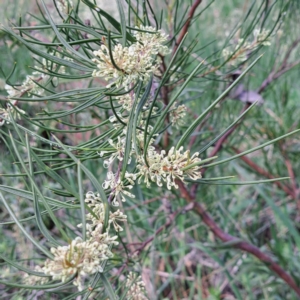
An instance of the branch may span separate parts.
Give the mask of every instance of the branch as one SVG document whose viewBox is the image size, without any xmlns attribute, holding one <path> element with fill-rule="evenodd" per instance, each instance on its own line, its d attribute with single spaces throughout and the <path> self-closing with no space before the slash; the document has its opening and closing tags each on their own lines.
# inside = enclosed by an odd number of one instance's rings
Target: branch
<svg viewBox="0 0 300 300">
<path fill-rule="evenodd" d="M 219 239 L 224 242 L 232 242 L 232 247 L 249 253 L 258 258 L 261 262 L 265 263 L 267 267 L 275 273 L 284 281 L 300 296 L 300 289 L 297 285 L 293 278 L 282 268 L 278 264 L 273 261 L 273 259 L 266 254 L 262 252 L 259 248 L 245 241 L 241 241 L 240 239 L 233 236 L 223 231 L 215 222 L 212 218 L 198 202 L 196 202 L 194 197 L 191 197 L 189 193 L 182 182 L 178 181 L 177 183 L 180 189 L 181 195 L 188 203 L 193 203 L 194 211 L 200 216 L 202 220 L 205 224 L 213 233 Z"/>
<path fill-rule="evenodd" d="M 201 4 L 202 0 L 195 0 L 194 4 L 192 5 L 188 14 L 188 18 L 185 23 L 181 31 L 177 40 L 176 40 L 172 55 L 173 56 L 182 40 L 186 34 L 190 25 L 191 22 L 194 14 L 198 6 Z"/>
</svg>

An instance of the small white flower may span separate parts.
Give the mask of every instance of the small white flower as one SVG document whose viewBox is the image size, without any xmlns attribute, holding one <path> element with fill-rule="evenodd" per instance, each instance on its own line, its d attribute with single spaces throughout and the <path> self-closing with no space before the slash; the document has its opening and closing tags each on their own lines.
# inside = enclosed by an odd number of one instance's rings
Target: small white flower
<svg viewBox="0 0 300 300">
<path fill-rule="evenodd" d="M 118 231 L 123 231 L 123 228 L 117 223 L 119 222 L 123 222 L 127 221 L 127 216 L 124 214 L 119 210 L 115 211 L 117 212 L 112 213 L 110 212 L 109 222 L 111 225 L 112 223 L 115 230 L 115 231 L 120 232 Z"/>
<path fill-rule="evenodd" d="M 134 182 L 136 179 L 136 174 L 133 174 L 126 171 L 125 175 L 125 179 L 129 181 L 130 185 L 125 185 L 123 181 L 121 180 L 120 176 L 112 173 L 113 172 L 108 172 L 107 175 L 107 179 L 104 181 L 103 186 L 104 189 L 111 189 L 110 195 L 111 194 L 113 198 L 112 203 L 115 206 L 119 206 L 119 204 L 116 200 L 117 196 L 120 195 L 121 199 L 124 203 L 126 200 L 125 195 L 131 198 L 135 198 L 134 194 L 133 194 L 126 190 L 134 188 L 133 187 Z"/>
</svg>

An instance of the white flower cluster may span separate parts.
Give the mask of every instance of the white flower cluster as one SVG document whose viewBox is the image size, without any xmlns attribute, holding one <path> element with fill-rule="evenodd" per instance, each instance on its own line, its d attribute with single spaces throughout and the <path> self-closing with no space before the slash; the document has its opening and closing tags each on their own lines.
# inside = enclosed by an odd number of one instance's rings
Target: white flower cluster
<svg viewBox="0 0 300 300">
<path fill-rule="evenodd" d="M 138 300 L 145 300 L 149 299 L 145 296 L 145 285 L 141 278 L 141 276 L 137 276 L 132 272 L 130 272 L 127 277 L 125 285 L 126 288 L 128 288 L 127 295 L 126 294 L 127 298 L 125 299 Z"/>
<path fill-rule="evenodd" d="M 27 75 L 25 81 L 19 86 L 12 86 L 5 84 L 5 88 L 8 94 L 8 99 L 16 97 L 17 98 L 22 97 L 26 92 L 29 96 L 33 94 L 40 96 L 43 95 L 45 90 L 42 87 L 43 83 L 44 85 L 50 77 L 47 73 L 50 72 L 47 70 L 55 70 L 60 69 L 61 74 L 65 74 L 65 67 L 63 66 L 58 67 L 56 64 L 50 61 L 43 58 L 42 62 L 42 66 L 35 66 L 36 71 L 34 71 L 31 75 Z M 62 56 L 58 53 L 56 53 L 55 56 L 60 58 Z M 64 59 L 70 61 L 69 57 L 64 57 Z M 12 105 L 15 102 L 11 99 Z M 53 55 L 55 53 L 49 53 Z"/>
<path fill-rule="evenodd" d="M 34 71 L 31 75 L 27 75 L 25 80 L 22 84 L 22 85 L 18 87 L 14 87 L 9 85 L 5 85 L 5 88 L 8 94 L 8 98 L 19 97 L 23 96 L 26 92 L 30 95 L 32 94 L 41 95 L 44 93 L 44 89 L 36 83 L 42 84 L 41 83 L 42 80 L 46 79 L 46 78 L 45 74 L 38 71 Z"/>
<path fill-rule="evenodd" d="M 144 159 L 144 132 L 137 129 L 136 142 L 136 146 L 140 149 L 136 149 L 132 140 L 132 147 L 130 152 L 129 163 L 131 160 L 131 155 L 135 157 L 136 166 L 137 170 L 136 173 L 130 173 L 126 171 L 124 180 L 120 179 L 120 174 L 109 171 L 107 175 L 107 179 L 103 184 L 103 189 L 109 189 L 113 199 L 112 204 L 118 206 L 117 196 L 120 195 L 123 202 L 126 201 L 125 196 L 134 198 L 134 195 L 127 190 L 132 189 L 135 182 L 139 183 L 144 182 L 148 188 L 151 186 L 151 182 L 155 182 L 160 188 L 165 182 L 169 191 L 172 187 L 177 188 L 176 179 L 184 181 L 185 176 L 195 180 L 201 179 L 201 159 L 198 157 L 199 153 L 194 153 L 191 157 L 189 149 L 183 153 L 183 146 L 177 150 L 173 147 L 169 150 L 168 155 L 163 149 L 159 154 L 153 145 L 154 141 L 153 137 L 147 150 L 146 161 Z M 104 167 L 108 167 L 112 168 L 113 163 L 117 158 L 122 163 L 125 150 L 126 134 L 126 128 L 121 135 L 117 137 L 116 141 L 110 140 L 108 141 L 114 150 L 108 151 L 102 151 L 99 153 L 100 157 L 109 154 L 108 158 L 104 160 Z M 185 106 L 180 106 L 173 109 L 171 113 L 175 111 L 171 118 L 176 118 L 177 124 L 185 113 Z M 143 128 L 145 124 L 143 120 L 138 125 Z M 149 126 L 150 131 L 153 127 Z"/>
<path fill-rule="evenodd" d="M 119 204 L 117 200 L 117 196 L 120 195 L 123 202 L 127 201 L 126 200 L 124 196 L 125 195 L 129 197 L 134 198 L 135 196 L 126 189 L 132 189 L 134 184 L 134 182 L 136 179 L 136 174 L 133 174 L 126 171 L 125 175 L 125 179 L 130 183 L 126 185 L 125 185 L 118 174 L 113 174 L 112 172 L 108 172 L 107 175 L 107 179 L 103 184 L 103 188 L 105 189 L 109 189 L 111 190 L 110 194 L 112 197 L 112 204 L 115 206 L 119 206 Z"/>
<path fill-rule="evenodd" d="M 5 123 L 5 121 L 8 125 L 11 120 L 11 115 L 14 119 L 16 118 L 20 118 L 21 116 L 21 114 L 25 114 L 25 111 L 24 111 L 20 109 L 14 109 L 9 103 L 8 106 L 5 110 L 4 108 L 0 108 L 0 126 L 3 126 Z"/>
<path fill-rule="evenodd" d="M 107 80 L 112 80 L 112 84 L 114 83 L 118 86 L 123 86 L 127 89 L 138 80 L 147 81 L 150 77 L 151 74 L 159 75 L 159 60 L 157 57 L 158 52 L 164 55 L 169 54 L 169 49 L 162 44 L 167 41 L 167 36 L 160 30 L 156 31 L 153 27 L 148 27 L 140 26 L 137 30 L 134 35 L 137 41 L 128 47 L 124 47 L 120 44 L 115 45 L 112 50 L 113 63 L 110 57 L 109 50 L 106 45 L 102 45 L 98 51 L 94 51 L 94 55 L 98 58 L 92 59 L 97 64 L 97 68 L 93 73 L 93 77 L 103 77 Z"/>
<path fill-rule="evenodd" d="M 26 273 L 25 273 L 23 277 L 23 283 L 26 285 L 34 285 L 38 284 L 42 285 L 47 283 L 49 281 L 49 277 L 40 276 L 30 275 Z M 41 267 L 37 265 L 34 269 L 37 272 L 44 273 L 42 268 Z"/>
<path fill-rule="evenodd" d="M 256 29 L 253 33 L 254 39 L 250 42 L 249 42 L 243 39 L 239 39 L 234 49 L 231 49 L 231 47 L 223 49 L 222 54 L 225 59 L 231 58 L 230 59 L 230 63 L 233 65 L 246 61 L 251 53 L 253 51 L 259 47 L 260 45 L 265 46 L 269 46 L 271 45 L 270 38 L 270 33 L 269 31 L 264 29 L 260 30 Z"/>
<path fill-rule="evenodd" d="M 124 230 L 119 223 L 127 220 L 127 216 L 118 210 L 114 213 L 110 212 L 109 219 L 109 225 L 105 232 L 103 232 L 105 213 L 104 206 L 98 194 L 87 192 L 85 201 L 91 209 L 93 213 L 88 213 L 86 216 L 87 224 L 86 222 L 87 237 L 84 242 L 79 236 L 72 240 L 70 244 L 66 246 L 60 246 L 56 248 L 51 248 L 51 252 L 54 256 L 53 260 L 47 259 L 43 267 L 38 267 L 37 270 L 51 276 L 53 280 L 60 280 L 65 283 L 72 276 L 76 277 L 73 284 L 77 286 L 78 290 L 82 290 L 85 277 L 88 275 L 103 271 L 101 264 L 104 261 L 113 256 L 113 254 L 110 249 L 114 245 L 118 245 L 117 239 L 117 235 L 112 236 L 109 234 L 112 227 L 117 232 Z M 32 276 L 26 276 L 25 280 L 28 283 L 39 282 L 45 284 L 44 277 Z M 82 228 L 82 223 L 77 226 Z"/>
<path fill-rule="evenodd" d="M 139 163 L 136 167 L 140 170 L 137 174 L 139 177 L 138 183 L 141 183 L 143 177 L 144 181 L 149 188 L 151 184 L 151 181 L 156 183 L 158 186 L 162 186 L 162 182 L 166 182 L 167 186 L 169 190 L 173 187 L 177 189 L 178 187 L 175 181 L 178 179 L 184 182 L 184 177 L 187 176 L 194 180 L 201 179 L 201 173 L 200 168 L 197 164 L 202 160 L 198 157 L 199 153 L 195 153 L 190 157 L 189 149 L 183 153 L 181 153 L 184 147 L 180 147 L 177 151 L 173 146 L 169 151 L 167 155 L 163 149 L 159 154 L 154 150 L 150 149 L 147 153 L 147 158 L 148 166 L 142 157 L 139 159 Z"/>
<path fill-rule="evenodd" d="M 255 29 L 253 32 L 254 38 L 256 41 L 258 43 L 264 46 L 271 46 L 271 44 L 270 31 L 265 29 L 259 30 L 260 29 Z"/>
<path fill-rule="evenodd" d="M 51 248 L 51 251 L 54 256 L 54 260 L 46 260 L 43 270 L 46 275 L 51 275 L 53 280 L 60 280 L 63 282 L 67 281 L 72 275 L 76 275 L 76 279 L 73 285 L 77 285 L 79 290 L 82 290 L 82 282 L 85 276 L 89 274 L 93 274 L 97 272 L 102 272 L 101 262 L 112 256 L 112 254 L 109 249 L 110 243 L 99 243 L 91 238 L 84 242 L 80 237 L 76 237 L 68 246 L 60 246 L 56 248 Z"/>
<path fill-rule="evenodd" d="M 178 128 L 183 125 L 184 125 L 184 118 L 186 115 L 186 111 L 187 109 L 185 105 L 180 105 L 178 106 L 176 102 L 171 106 L 170 111 L 170 120 L 173 126 L 174 126 L 177 128 Z"/>
<path fill-rule="evenodd" d="M 67 14 L 68 14 L 71 9 L 73 8 L 73 4 L 72 0 L 58 0 L 56 1 L 57 7 L 59 11 L 62 15 Z"/>
</svg>

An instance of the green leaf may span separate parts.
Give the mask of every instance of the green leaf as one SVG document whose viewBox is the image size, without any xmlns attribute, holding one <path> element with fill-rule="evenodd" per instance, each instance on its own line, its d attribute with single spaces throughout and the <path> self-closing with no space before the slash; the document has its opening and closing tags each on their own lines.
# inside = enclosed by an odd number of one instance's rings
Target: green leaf
<svg viewBox="0 0 300 300">
<path fill-rule="evenodd" d="M 96 65 L 95 63 L 79 52 L 73 49 L 74 48 L 70 46 L 57 29 L 56 25 L 55 25 L 49 12 L 44 2 L 44 0 L 41 0 L 42 5 L 48 18 L 48 20 L 59 41 L 64 45 L 64 47 L 72 53 L 73 53 L 75 57 L 77 56 L 81 58 L 83 61 L 87 62 L 87 65 L 90 66 Z"/>
<path fill-rule="evenodd" d="M 106 293 L 110 300 L 116 300 L 118 299 L 114 292 L 114 291 L 109 281 L 105 275 L 104 273 L 99 273 L 100 278 L 102 281 L 105 288 Z"/>
<path fill-rule="evenodd" d="M 211 167 L 217 165 L 219 165 L 245 155 L 255 151 L 263 148 L 278 141 L 294 134 L 300 132 L 300 129 L 298 129 L 291 132 L 281 136 L 268 142 L 262 144 L 249 150 L 247 150 L 231 157 L 217 162 L 202 166 L 205 168 Z"/>
<path fill-rule="evenodd" d="M 211 104 L 207 109 L 205 109 L 203 113 L 199 116 L 197 118 L 188 128 L 184 133 L 178 142 L 176 146 L 176 149 L 180 149 L 179 148 L 184 142 L 192 133 L 195 129 L 208 113 L 212 111 L 212 110 L 238 83 L 245 75 L 258 61 L 262 56 L 259 56 L 235 81 Z M 177 96 L 175 99 L 179 96 L 179 92 Z"/>
<path fill-rule="evenodd" d="M 119 12 L 121 24 L 119 25 L 121 25 L 120 30 L 121 28 L 122 38 L 122 43 L 121 43 L 124 48 L 126 45 L 126 33 L 127 35 L 126 28 L 126 21 L 124 12 L 123 7 L 124 4 L 120 1 L 122 0 L 116 0 Z"/>
<path fill-rule="evenodd" d="M 50 241 L 53 245 L 58 246 L 60 246 L 60 242 L 59 244 L 52 236 L 49 232 L 45 225 L 40 212 L 38 197 L 37 197 L 34 185 L 33 185 L 31 181 L 31 187 L 33 195 L 33 204 L 35 215 L 36 220 L 38 227 L 45 238 Z M 28 136 L 26 133 L 25 137 L 26 141 L 26 146 L 28 155 L 29 169 L 29 173 L 32 177 L 33 179 L 33 166 L 32 166 L 30 146 L 29 143 Z"/>
<path fill-rule="evenodd" d="M 42 277 L 52 277 L 43 273 L 32 270 L 29 268 L 23 266 L 18 263 L 18 262 L 11 260 L 0 254 L 0 258 L 3 260 L 8 264 L 16 268 L 17 269 L 27 273 L 31 275 Z"/>
<path fill-rule="evenodd" d="M 84 194 L 83 195 L 82 183 L 83 185 L 81 170 L 81 164 L 78 160 L 77 165 L 77 178 L 79 191 L 80 201 L 81 215 L 82 237 L 85 242 L 86 238 L 86 217 L 85 206 L 86 208 L 85 200 L 83 196 Z"/>
<path fill-rule="evenodd" d="M 102 186 L 101 185 L 92 173 L 83 165 L 81 163 L 79 159 L 78 159 L 68 150 L 66 146 L 62 144 L 56 136 L 52 135 L 53 137 L 57 142 L 73 160 L 76 164 L 81 164 L 81 168 L 83 171 L 91 181 L 94 186 L 99 194 L 104 206 L 105 212 L 104 222 L 103 227 L 104 227 L 103 231 L 105 232 L 106 229 L 108 225 L 109 213 L 109 204 L 106 195 Z"/>
<path fill-rule="evenodd" d="M 54 257 L 50 251 L 45 248 L 37 241 L 32 237 L 30 235 L 25 229 L 18 219 L 9 205 L 6 201 L 1 192 L 0 193 L 0 198 L 8 212 L 18 227 L 22 232 L 25 236 L 27 238 L 43 253 L 48 257 L 48 258 L 53 259 Z"/>
</svg>

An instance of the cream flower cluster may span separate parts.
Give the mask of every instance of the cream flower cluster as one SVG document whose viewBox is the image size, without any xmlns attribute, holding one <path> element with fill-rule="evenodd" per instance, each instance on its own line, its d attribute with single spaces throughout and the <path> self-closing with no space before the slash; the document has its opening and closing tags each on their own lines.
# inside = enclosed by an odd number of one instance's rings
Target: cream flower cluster
<svg viewBox="0 0 300 300">
<path fill-rule="evenodd" d="M 153 137 L 147 150 L 146 161 L 144 159 L 144 132 L 140 130 L 137 130 L 136 141 L 136 146 L 140 149 L 134 149 L 135 146 L 132 140 L 132 147 L 130 155 L 135 157 L 137 173 L 130 173 L 126 171 L 124 180 L 121 180 L 119 172 L 114 173 L 110 171 L 107 174 L 107 178 L 103 184 L 103 189 L 110 190 L 110 194 L 112 197 L 112 203 L 115 207 L 119 205 L 117 197 L 120 194 L 122 202 L 126 201 L 125 196 L 132 198 L 136 197 L 128 191 L 132 189 L 137 180 L 138 184 L 145 183 L 147 187 L 151 187 L 151 182 L 155 182 L 160 188 L 165 182 L 169 190 L 173 187 L 177 189 L 178 187 L 176 180 L 178 179 L 184 182 L 185 176 L 195 180 L 202 178 L 201 171 L 199 153 L 194 153 L 191 157 L 189 149 L 183 153 L 183 147 L 180 147 L 177 151 L 173 146 L 167 153 L 163 150 L 159 153 L 153 145 L 155 143 Z M 125 150 L 126 130 L 124 130 L 123 135 L 117 137 L 117 141 L 109 140 L 110 145 L 114 147 L 114 152 L 106 151 L 102 151 L 99 153 L 101 158 L 109 153 L 109 158 L 104 160 L 104 166 L 112 168 L 113 162 L 117 159 L 122 163 Z M 144 125 L 144 121 L 139 124 L 142 128 Z M 131 156 L 129 160 L 131 162 Z"/>
<path fill-rule="evenodd" d="M 16 97 L 16 98 L 21 97 L 26 93 L 30 96 L 30 95 L 35 94 L 40 96 L 43 95 L 45 90 L 40 86 L 45 84 L 50 77 L 47 73 L 50 72 L 47 70 L 57 70 L 58 66 L 54 63 L 50 61 L 43 58 L 42 62 L 42 66 L 35 66 L 36 71 L 34 71 L 31 75 L 27 75 L 25 80 L 21 86 L 15 87 L 5 84 L 5 88 L 8 94 L 8 99 Z M 65 67 L 60 65 L 59 69 L 61 74 L 65 74 Z M 59 58 L 62 56 L 58 53 L 54 54 Z M 67 57 L 64 57 L 65 60 L 71 61 L 71 59 Z M 53 52 L 49 54 L 54 55 Z M 10 101 L 14 104 L 13 100 Z"/>
<path fill-rule="evenodd" d="M 177 128 L 178 128 L 183 125 L 184 125 L 184 118 L 186 115 L 186 111 L 187 109 L 185 105 L 177 105 L 176 101 L 171 107 L 170 110 L 170 118 L 171 124 Z"/>
<path fill-rule="evenodd" d="M 14 109 L 9 103 L 8 106 L 6 109 L 2 108 L 0 108 L 0 126 L 3 126 L 6 122 L 8 125 L 10 121 L 11 123 L 11 115 L 13 119 L 17 118 L 21 118 L 21 115 L 26 113 L 24 111 L 20 109 Z"/>
<path fill-rule="evenodd" d="M 101 265 L 102 262 L 112 256 L 112 254 L 109 249 L 111 244 L 109 239 L 106 238 L 102 239 L 100 235 L 101 242 L 96 241 L 91 236 L 87 241 L 83 241 L 80 237 L 76 237 L 68 246 L 60 246 L 56 248 L 51 248 L 51 251 L 54 256 L 54 260 L 46 260 L 43 270 L 46 275 L 51 275 L 53 280 L 60 280 L 63 282 L 67 281 L 72 275 L 76 275 L 76 279 L 73 283 L 77 286 L 79 290 L 82 290 L 82 283 L 85 276 L 99 272 L 103 272 Z"/>
<path fill-rule="evenodd" d="M 109 81 L 112 80 L 111 84 L 115 83 L 118 86 L 122 86 L 127 89 L 138 80 L 147 81 L 150 77 L 151 74 L 159 75 L 159 60 L 157 56 L 158 53 L 165 55 L 169 53 L 169 49 L 162 44 L 167 41 L 167 36 L 160 30 L 156 31 L 153 27 L 148 27 L 140 26 L 135 33 L 136 42 L 131 44 L 129 47 L 125 47 L 120 44 L 116 44 L 111 51 L 112 51 L 112 55 L 115 66 L 110 57 L 109 50 L 106 45 L 101 45 L 99 50 L 93 52 L 96 57 L 92 60 L 97 64 L 97 68 L 93 73 L 93 77 L 102 77 Z"/>
<path fill-rule="evenodd" d="M 230 59 L 230 63 L 233 65 L 246 61 L 249 56 L 253 50 L 254 51 L 259 45 L 265 46 L 269 46 L 271 45 L 270 34 L 269 30 L 265 30 L 265 29 L 260 30 L 256 29 L 253 33 L 253 38 L 252 42 L 249 42 L 243 39 L 239 39 L 237 44 L 235 47 L 235 49 L 231 49 L 231 47 L 223 49 L 222 54 L 225 59 L 231 58 Z"/>
<path fill-rule="evenodd" d="M 57 0 L 56 3 L 57 3 L 57 7 L 60 13 L 64 15 L 64 14 L 68 14 L 71 9 L 73 8 L 73 4 L 72 0 Z"/>
<path fill-rule="evenodd" d="M 84 279 L 89 275 L 98 272 L 104 272 L 101 263 L 114 255 L 111 251 L 111 247 L 118 244 L 116 235 L 109 235 L 112 228 L 117 232 L 123 231 L 123 227 L 118 223 L 127 221 L 127 216 L 120 211 L 110 212 L 108 227 L 104 233 L 103 228 L 105 213 L 105 208 L 99 195 L 92 192 L 87 192 L 85 201 L 91 209 L 93 213 L 86 214 L 86 225 L 87 237 L 84 242 L 79 236 L 72 240 L 69 245 L 50 248 L 51 252 L 54 256 L 54 260 L 47 259 L 43 267 L 36 266 L 36 270 L 52 277 L 52 280 L 59 280 L 65 282 L 75 275 L 73 284 L 77 286 L 79 291 L 83 289 Z M 26 276 L 24 283 L 36 283 L 38 282 L 42 284 L 46 282 L 47 278 L 35 276 Z M 82 228 L 82 223 L 77 226 Z"/>
<path fill-rule="evenodd" d="M 25 273 L 23 277 L 23 283 L 26 285 L 35 285 L 37 284 L 41 285 L 45 284 L 49 281 L 49 277 L 44 277 L 40 276 L 30 275 L 26 273 Z M 41 267 L 37 265 L 34 269 L 37 272 L 44 273 L 42 268 Z"/>
<path fill-rule="evenodd" d="M 126 171 L 125 175 L 125 179 L 130 183 L 126 185 L 125 185 L 118 174 L 113 174 L 112 172 L 108 172 L 107 175 L 107 179 L 104 181 L 103 186 L 104 189 L 109 189 L 111 190 L 110 194 L 112 197 L 112 204 L 115 206 L 119 206 L 119 204 L 117 200 L 117 196 L 120 195 L 123 202 L 127 201 L 126 200 L 124 195 L 125 195 L 131 198 L 135 198 L 135 196 L 127 190 L 129 189 L 129 190 L 133 188 L 134 182 L 136 179 L 136 174 L 130 173 Z"/>
<path fill-rule="evenodd" d="M 36 83 L 42 84 L 41 83 L 42 80 L 48 79 L 48 78 L 45 74 L 38 71 L 34 71 L 31 75 L 27 75 L 25 80 L 20 87 L 14 87 L 9 85 L 5 85 L 5 88 L 8 94 L 8 98 L 19 97 L 20 97 L 26 93 L 30 94 L 28 95 L 34 94 L 41 95 L 44 93 L 44 89 Z"/>
<path fill-rule="evenodd" d="M 139 159 L 139 163 L 136 167 L 140 170 L 137 174 L 139 177 L 138 183 L 145 182 L 148 188 L 149 186 L 150 188 L 151 182 L 156 182 L 157 186 L 162 186 L 162 182 L 166 182 L 167 186 L 169 190 L 173 187 L 177 189 L 176 179 L 183 181 L 185 176 L 187 176 L 194 180 L 202 178 L 200 168 L 197 164 L 202 160 L 198 157 L 199 153 L 194 153 L 191 157 L 189 150 L 182 153 L 183 147 L 180 147 L 177 151 L 173 146 L 169 151 L 167 155 L 164 150 L 159 153 L 150 149 L 147 153 L 147 158 L 148 166 L 142 158 Z"/>
<path fill-rule="evenodd" d="M 125 285 L 126 288 L 128 288 L 127 295 L 126 294 L 127 298 L 125 299 L 138 300 L 145 300 L 149 299 L 145 296 L 145 285 L 141 278 L 141 276 L 137 276 L 132 272 L 130 272 L 127 277 Z"/>
</svg>

